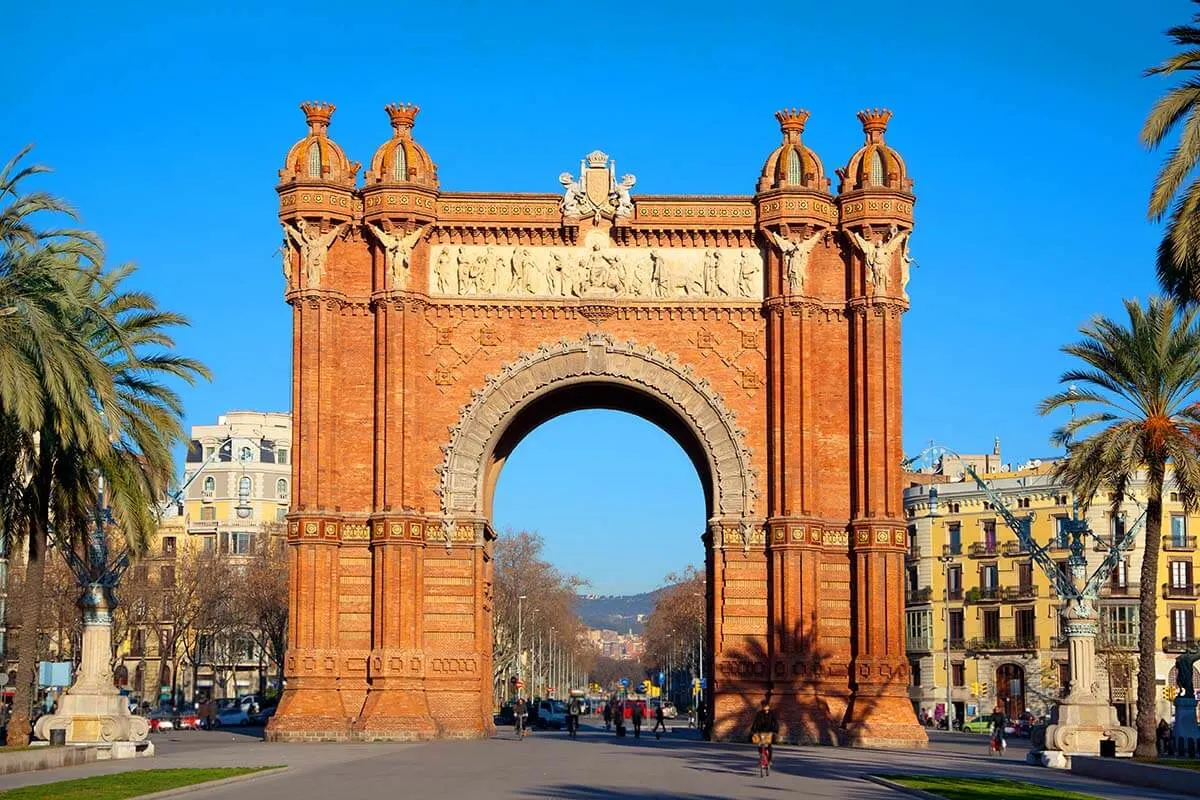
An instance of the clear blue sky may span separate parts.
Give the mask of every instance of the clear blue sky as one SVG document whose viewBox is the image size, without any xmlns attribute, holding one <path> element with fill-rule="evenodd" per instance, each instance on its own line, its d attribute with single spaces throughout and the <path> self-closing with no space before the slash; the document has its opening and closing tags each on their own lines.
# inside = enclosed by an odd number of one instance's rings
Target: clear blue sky
<svg viewBox="0 0 1200 800">
<path fill-rule="evenodd" d="M 751 193 L 763 159 L 779 140 L 774 110 L 799 105 L 813 112 L 805 138 L 832 173 L 862 141 L 856 110 L 885 105 L 896 112 L 887 138 L 907 159 L 918 196 L 911 311 L 905 321 L 905 445 L 911 452 L 930 438 L 967 452 L 989 447 L 995 434 L 1013 460 L 1048 454 L 1051 423 L 1033 412 L 1065 366 L 1057 350 L 1092 313 L 1117 313 L 1121 298 L 1151 293 L 1157 230 L 1143 218 L 1147 192 L 1160 156 L 1144 152 L 1136 139 L 1142 118 L 1166 83 L 1140 74 L 1169 51 L 1163 31 L 1193 14 L 1189 2 L 835 3 L 397 3 L 321 4 L 299 1 L 282 4 L 18 3 L 4 10 L 7 87 L 0 109 L 0 155 L 35 141 L 35 157 L 58 170 L 44 185 L 72 200 L 108 244 L 111 259 L 141 263 L 140 284 L 193 320 L 179 347 L 214 368 L 214 383 L 186 392 L 190 424 L 209 422 L 229 408 L 286 409 L 289 402 L 289 309 L 282 303 L 274 186 L 283 155 L 305 130 L 297 102 L 318 98 L 338 104 L 331 132 L 353 158 L 365 162 L 390 131 L 381 106 L 395 100 L 422 106 L 415 133 L 438 163 L 443 188 L 460 190 L 558 190 L 556 176 L 593 148 L 602 148 L 649 193 Z M 563 418 L 534 433 L 517 451 L 501 479 L 497 522 L 541 529 L 556 561 L 608 592 L 648 588 L 666 571 L 699 559 L 703 509 L 695 473 L 672 442 L 646 424 L 606 413 Z M 638 457 L 632 464 L 606 449 L 618 442 Z M 594 479 L 565 480 L 562 451 L 578 474 Z M 549 482 L 563 493 L 530 493 Z M 586 508 L 584 528 L 569 521 Z"/>
</svg>

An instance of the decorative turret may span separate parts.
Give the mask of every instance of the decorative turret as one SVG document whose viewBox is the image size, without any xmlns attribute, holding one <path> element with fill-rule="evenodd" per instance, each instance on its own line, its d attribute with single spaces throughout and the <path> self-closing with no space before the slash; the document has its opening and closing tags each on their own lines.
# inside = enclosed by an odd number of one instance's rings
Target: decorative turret
<svg viewBox="0 0 1200 800">
<path fill-rule="evenodd" d="M 892 112 L 885 109 L 870 109 L 857 113 L 867 141 L 851 158 L 847 166 L 836 171 L 841 179 L 838 199 L 841 227 L 857 263 L 853 271 L 852 296 L 888 297 L 906 301 L 911 258 L 908 253 L 908 241 L 913 222 L 913 185 L 903 160 L 883 139 Z"/>
<path fill-rule="evenodd" d="M 829 192 L 830 181 L 825 177 L 821 161 L 812 150 L 803 145 L 801 137 L 810 112 L 800 109 L 784 109 L 775 114 L 783 134 L 783 142 L 766 160 L 757 187 L 758 192 L 781 188 L 803 188 Z"/>
<path fill-rule="evenodd" d="M 846 168 L 837 170 L 840 179 L 839 193 L 863 189 L 883 189 L 911 193 L 913 181 L 908 177 L 904 161 L 884 140 L 884 134 L 892 114 L 889 109 L 869 109 L 857 113 L 866 137 L 866 142 L 851 158 Z"/>
<path fill-rule="evenodd" d="M 393 129 L 393 136 L 375 152 L 367 178 L 368 185 L 387 185 L 414 184 L 437 190 L 438 184 L 436 167 L 425 150 L 412 137 L 412 128 L 420 108 L 414 104 L 388 104 L 385 109 L 389 116 Z"/>
<path fill-rule="evenodd" d="M 824 279 L 815 273 L 825 271 L 819 265 L 825 258 L 826 245 L 830 240 L 826 233 L 836 224 L 836 210 L 820 158 L 800 140 L 810 113 L 793 107 L 775 113 L 784 140 L 767 158 L 757 185 L 758 224 L 766 241 L 771 246 L 765 272 L 765 296 L 816 295 Z"/>
<path fill-rule="evenodd" d="M 309 134 L 292 146 L 287 155 L 284 168 L 279 173 L 281 184 L 331 184 L 343 187 L 353 187 L 360 164 L 347 159 L 342 149 L 328 137 L 328 127 L 336 105 L 313 101 L 302 103 L 299 107 L 304 111 L 309 127 Z"/>
</svg>

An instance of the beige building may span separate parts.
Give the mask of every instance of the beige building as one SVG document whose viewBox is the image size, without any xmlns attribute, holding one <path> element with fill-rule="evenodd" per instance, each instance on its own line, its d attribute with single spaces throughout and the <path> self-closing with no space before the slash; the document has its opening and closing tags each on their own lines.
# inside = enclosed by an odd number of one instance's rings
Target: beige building
<svg viewBox="0 0 1200 800">
<path fill-rule="evenodd" d="M 947 701 L 947 677 L 956 716 L 988 713 L 998 700 L 1015 716 L 1023 711 L 1046 713 L 1065 687 L 1069 674 L 1060 614 L 1061 603 L 1050 580 L 1021 545 L 985 493 L 965 473 L 961 461 L 945 459 L 938 469 L 915 475 L 903 496 L 912 545 L 907 558 L 906 641 L 913 678 L 910 694 L 916 709 L 940 717 Z M 1159 574 L 1155 581 L 1158 597 L 1156 683 L 1164 690 L 1174 685 L 1174 658 L 1196 638 L 1194 623 L 1197 590 L 1193 576 L 1198 515 L 1185 515 L 1177 497 L 1169 492 L 1165 500 Z M 1100 603 L 1101 633 L 1098 643 L 1100 681 L 1123 722 L 1131 725 L 1135 715 L 1140 570 L 1144 549 L 1144 530 L 1102 584 Z M 1061 526 L 1072 515 L 1074 496 L 1052 478 L 1052 463 L 1033 461 L 1014 469 L 1000 462 L 998 442 L 993 456 L 982 463 L 966 456 L 1016 516 L 1034 514 L 1033 541 L 1049 545 L 1049 553 L 1063 571 L 1069 554 Z M 1117 516 L 1111 516 L 1108 496 L 1098 498 L 1085 517 L 1101 540 L 1087 542 L 1088 574 L 1101 566 L 1111 541 L 1142 515 L 1146 498 L 1144 481 L 1137 481 Z M 1171 719 L 1173 707 L 1160 689 L 1158 716 Z"/>
<path fill-rule="evenodd" d="M 182 500 L 167 512 L 152 550 L 130 569 L 124 593 L 136 607 L 128 628 L 124 658 L 116 678 L 136 696 L 152 703 L 174 690 L 186 700 L 199 693 L 217 697 L 236 696 L 258 691 L 260 674 L 273 680 L 274 666 L 250 636 L 234 631 L 205 635 L 191 645 L 176 633 L 170 618 L 183 615 L 184 574 L 191 555 L 215 552 L 242 569 L 263 536 L 282 536 L 291 496 L 291 414 L 276 412 L 233 411 L 219 417 L 216 424 L 193 426 L 185 462 Z M 199 660 L 195 669 L 191 665 L 193 655 Z"/>
</svg>

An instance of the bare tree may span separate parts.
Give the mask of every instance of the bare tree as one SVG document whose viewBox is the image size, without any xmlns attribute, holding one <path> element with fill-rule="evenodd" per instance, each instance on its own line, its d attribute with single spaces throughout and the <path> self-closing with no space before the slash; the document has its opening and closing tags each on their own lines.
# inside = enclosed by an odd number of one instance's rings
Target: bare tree
<svg viewBox="0 0 1200 800">
<path fill-rule="evenodd" d="M 281 685 L 287 635 L 289 570 L 283 526 L 278 524 L 266 524 L 256 539 L 255 551 L 236 583 L 237 602 L 244 616 L 245 634 L 253 640 L 258 653 L 266 656 L 275 670 L 277 685 Z M 265 695 L 266 673 L 260 663 L 258 692 Z"/>
</svg>

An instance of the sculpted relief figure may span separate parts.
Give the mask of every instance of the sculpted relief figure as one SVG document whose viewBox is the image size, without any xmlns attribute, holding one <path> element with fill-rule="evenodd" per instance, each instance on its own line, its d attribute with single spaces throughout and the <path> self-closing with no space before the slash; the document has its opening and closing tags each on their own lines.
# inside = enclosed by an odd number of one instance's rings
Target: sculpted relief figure
<svg viewBox="0 0 1200 800">
<path fill-rule="evenodd" d="M 410 275 L 409 267 L 412 252 L 417 242 L 430 226 L 421 227 L 404 236 L 387 232 L 374 224 L 368 223 L 367 227 L 383 247 L 385 256 L 385 268 L 389 287 L 395 289 L 407 289 Z"/>
<path fill-rule="evenodd" d="M 902 244 L 907 236 L 898 234 L 898 227 L 894 223 L 889 227 L 888 238 L 877 241 L 866 239 L 856 231 L 850 231 L 850 235 L 862 254 L 867 265 L 869 281 L 878 290 L 886 290 L 888 281 L 888 272 L 892 257 L 898 247 Z"/>
<path fill-rule="evenodd" d="M 459 247 L 457 251 L 456 264 L 457 262 L 457 293 L 462 295 L 475 294 L 475 287 L 473 275 L 472 276 L 473 266 L 472 261 L 466 253 L 463 247 Z"/>
<path fill-rule="evenodd" d="M 654 296 L 662 298 L 677 296 L 685 296 L 700 295 L 704 293 L 703 282 L 704 278 L 703 269 L 699 271 L 692 270 L 685 266 L 674 264 L 666 260 L 656 248 L 650 252 L 651 266 L 651 280 Z"/>
<path fill-rule="evenodd" d="M 636 182 L 635 175 L 627 174 L 621 177 L 620 182 L 615 184 L 610 200 L 615 210 L 614 215 L 618 218 L 632 216 L 634 208 L 630 194 L 632 188 Z"/>
<path fill-rule="evenodd" d="M 302 219 L 298 219 L 294 227 L 284 226 L 288 235 L 295 243 L 301 253 L 301 266 L 307 287 L 315 287 L 319 285 L 324 272 L 329 249 L 333 242 L 345 229 L 349 223 L 342 223 L 331 228 L 328 232 L 321 234 L 319 230 Z"/>
<path fill-rule="evenodd" d="M 744 298 L 752 298 L 755 294 L 755 288 L 759 278 L 759 265 L 755 260 L 751 259 L 746 251 L 742 251 L 739 256 L 738 269 L 738 294 Z"/>
<path fill-rule="evenodd" d="M 559 175 L 559 180 L 564 188 L 564 195 L 561 201 L 561 211 L 564 216 L 580 216 L 584 210 L 580 208 L 580 202 L 586 202 L 587 197 L 580 181 L 576 181 L 570 173 L 564 172 Z"/>
<path fill-rule="evenodd" d="M 435 263 L 434 271 L 436 291 L 443 294 L 458 294 L 457 278 L 448 250 L 442 250 Z"/>
<path fill-rule="evenodd" d="M 908 301 L 909 297 L 906 288 L 910 279 L 911 265 L 913 261 L 909 247 L 911 231 L 907 231 L 902 235 L 903 243 L 900 254 L 901 260 L 901 291 L 904 299 Z"/>
<path fill-rule="evenodd" d="M 829 228 L 820 228 L 808 238 L 798 241 L 794 241 L 779 235 L 772 231 L 768 233 L 784 257 L 786 265 L 786 273 L 790 292 L 794 294 L 803 292 L 807 281 L 808 263 L 812 252 L 821 238 Z"/>
<path fill-rule="evenodd" d="M 289 286 L 291 285 L 292 269 L 292 260 L 293 248 L 289 237 L 286 235 L 278 251 L 281 255 L 282 259 L 282 269 L 285 279 L 285 283 Z"/>
</svg>

